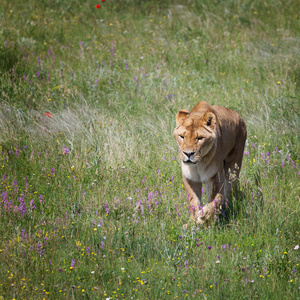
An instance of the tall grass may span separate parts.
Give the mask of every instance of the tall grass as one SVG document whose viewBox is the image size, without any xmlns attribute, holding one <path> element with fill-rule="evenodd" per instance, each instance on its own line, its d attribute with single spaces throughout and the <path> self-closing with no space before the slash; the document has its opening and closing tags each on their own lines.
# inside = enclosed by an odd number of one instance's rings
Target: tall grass
<svg viewBox="0 0 300 300">
<path fill-rule="evenodd" d="M 299 17 L 296 1 L 224 1 L 104 1 L 98 10 L 92 1 L 2 1 L 0 24 L 0 178 L 1 186 L 0 219 L 0 296 L 6 299 L 135 299 L 229 298 L 294 299 L 299 298 L 299 253 L 300 249 L 299 178 Z M 248 135 L 240 181 L 240 194 L 233 199 L 220 222 L 208 228 L 198 228 L 191 224 L 188 230 L 182 229 L 189 217 L 176 144 L 172 137 L 176 112 L 183 108 L 190 109 L 201 100 L 235 109 L 247 123 Z"/>
</svg>

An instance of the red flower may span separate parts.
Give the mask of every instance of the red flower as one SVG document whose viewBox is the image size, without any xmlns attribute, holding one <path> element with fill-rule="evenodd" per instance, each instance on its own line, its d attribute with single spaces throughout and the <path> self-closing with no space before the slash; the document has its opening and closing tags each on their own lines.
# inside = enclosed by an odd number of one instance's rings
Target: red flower
<svg viewBox="0 0 300 300">
<path fill-rule="evenodd" d="M 49 112 L 46 112 L 43 114 L 47 116 L 51 118 L 54 116 Z"/>
<path fill-rule="evenodd" d="M 96 9 L 99 9 L 100 8 L 100 4 L 97 4 L 96 7 Z"/>
<path fill-rule="evenodd" d="M 101 0 L 101 2 L 105 2 L 105 0 Z"/>
</svg>

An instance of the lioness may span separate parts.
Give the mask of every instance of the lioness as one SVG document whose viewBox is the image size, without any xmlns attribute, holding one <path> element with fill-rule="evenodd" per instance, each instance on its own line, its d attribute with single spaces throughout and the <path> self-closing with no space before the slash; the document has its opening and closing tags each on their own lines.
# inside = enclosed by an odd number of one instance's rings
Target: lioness
<svg viewBox="0 0 300 300">
<path fill-rule="evenodd" d="M 211 218 L 215 215 L 211 211 L 219 208 L 223 197 L 229 198 L 232 190 L 236 190 L 237 181 L 240 172 L 247 133 L 245 124 L 243 120 L 235 111 L 216 105 L 212 106 L 206 102 L 201 101 L 189 112 L 186 110 L 180 110 L 176 116 L 176 127 L 173 134 L 180 148 L 180 154 L 183 180 L 189 203 L 189 207 L 191 214 L 191 219 L 195 220 L 197 224 L 203 224 L 208 221 L 207 217 Z M 202 183 L 205 184 L 208 204 L 202 208 L 200 207 L 202 194 Z M 215 199 L 215 204 L 211 203 Z"/>
</svg>

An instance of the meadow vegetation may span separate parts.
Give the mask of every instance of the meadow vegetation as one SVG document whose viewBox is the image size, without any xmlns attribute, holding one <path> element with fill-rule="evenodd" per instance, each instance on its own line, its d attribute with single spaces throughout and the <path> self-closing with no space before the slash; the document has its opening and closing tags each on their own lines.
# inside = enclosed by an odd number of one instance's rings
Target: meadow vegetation
<svg viewBox="0 0 300 300">
<path fill-rule="evenodd" d="M 0 299 L 225 299 L 249 298 L 270 299 L 295 299 L 300 297 L 299 265 L 300 261 L 299 143 L 300 70 L 299 9 L 297 0 L 244 0 L 161 1 L 109 0 L 98 2 L 73 0 L 14 1 L 2 0 L 0 11 Z M 248 136 L 239 187 L 240 193 L 234 198 L 218 224 L 205 228 L 198 228 L 192 224 L 185 231 L 182 226 L 190 219 L 182 181 L 178 150 L 172 135 L 177 111 L 183 108 L 190 109 L 201 100 L 237 110 L 247 124 Z"/>
</svg>

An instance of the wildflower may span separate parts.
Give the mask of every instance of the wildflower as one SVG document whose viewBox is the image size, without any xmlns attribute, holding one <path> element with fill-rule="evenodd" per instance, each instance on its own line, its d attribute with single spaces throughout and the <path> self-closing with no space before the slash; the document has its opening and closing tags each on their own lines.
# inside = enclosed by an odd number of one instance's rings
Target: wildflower
<svg viewBox="0 0 300 300">
<path fill-rule="evenodd" d="M 206 248 L 210 250 L 210 249 L 213 247 L 209 246 Z"/>
<path fill-rule="evenodd" d="M 43 114 L 47 116 L 51 118 L 54 116 L 49 112 L 46 112 Z"/>
<path fill-rule="evenodd" d="M 225 250 L 227 248 L 229 248 L 229 244 L 225 244 L 220 247 Z"/>
<path fill-rule="evenodd" d="M 36 208 L 36 206 L 34 204 L 34 200 L 32 199 L 29 204 L 31 209 L 31 210 L 35 210 Z"/>
<path fill-rule="evenodd" d="M 101 241 L 101 243 L 100 248 L 103 249 L 104 249 L 104 241 Z"/>
<path fill-rule="evenodd" d="M 299 249 L 299 245 L 296 245 L 294 248 L 294 250 L 298 250 Z"/>
<path fill-rule="evenodd" d="M 100 7 L 100 4 L 98 4 L 94 7 L 97 9 L 101 8 Z"/>
<path fill-rule="evenodd" d="M 185 260 L 184 264 L 186 269 L 187 267 L 188 269 L 188 260 Z"/>
<path fill-rule="evenodd" d="M 71 269 L 73 269 L 75 265 L 75 259 L 72 259 L 71 264 L 70 270 Z"/>
</svg>

